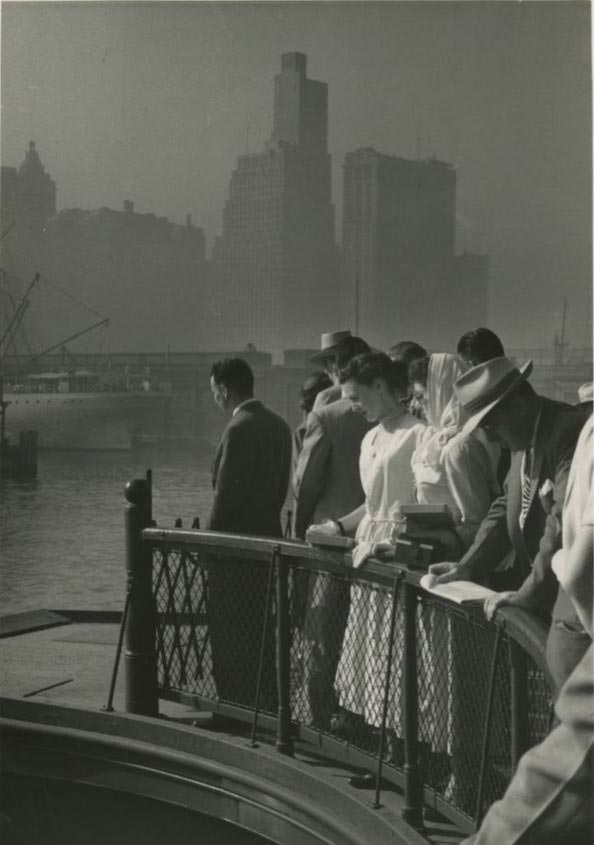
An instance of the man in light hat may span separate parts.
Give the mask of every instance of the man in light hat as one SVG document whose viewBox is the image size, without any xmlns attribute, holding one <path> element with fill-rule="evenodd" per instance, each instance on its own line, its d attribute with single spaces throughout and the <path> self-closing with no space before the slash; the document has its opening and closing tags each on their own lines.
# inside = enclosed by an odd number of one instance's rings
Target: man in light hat
<svg viewBox="0 0 594 845">
<path fill-rule="evenodd" d="M 359 456 L 362 439 L 372 425 L 353 409 L 351 401 L 340 397 L 321 406 L 317 404 L 323 393 L 333 389 L 329 388 L 318 395 L 307 421 L 305 436 L 294 476 L 294 487 L 296 494 L 295 534 L 302 539 L 308 526 L 351 512 L 364 502 L 364 495 L 359 472 Z M 313 724 L 324 729 L 328 729 L 335 706 L 333 686 L 349 609 L 349 592 L 347 583 L 315 575 L 310 578 L 304 624 L 304 637 L 311 656 L 304 674 L 304 694 Z M 323 352 L 334 356 L 329 369 L 337 384 L 339 371 L 355 356 L 370 351 L 367 342 L 348 333 L 336 342 L 326 343 Z"/>
<path fill-rule="evenodd" d="M 429 568 L 438 584 L 454 580 L 494 581 L 509 588 L 485 602 L 485 614 L 491 619 L 498 607 L 507 604 L 519 606 L 548 617 L 553 612 L 547 645 L 547 658 L 552 675 L 559 688 L 580 660 L 590 642 L 568 597 L 559 586 L 551 567 L 551 558 L 561 544 L 561 515 L 570 465 L 577 439 L 587 416 L 578 408 L 537 395 L 527 380 L 532 368 L 532 361 L 518 368 L 503 355 L 469 369 L 456 383 L 455 389 L 461 404 L 469 416 L 463 432 L 468 433 L 480 425 L 492 437 L 503 442 L 512 452 L 511 463 L 503 494 L 493 502 L 477 533 L 473 544 L 459 562 L 438 562 Z M 514 551 L 513 566 L 503 574 L 497 572 L 499 564 L 510 550 Z"/>
</svg>

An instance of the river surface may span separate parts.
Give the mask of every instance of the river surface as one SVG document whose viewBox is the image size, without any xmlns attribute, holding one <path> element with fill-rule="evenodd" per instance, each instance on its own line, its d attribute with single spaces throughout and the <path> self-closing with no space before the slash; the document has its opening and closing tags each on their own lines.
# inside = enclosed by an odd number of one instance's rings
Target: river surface
<svg viewBox="0 0 594 845">
<path fill-rule="evenodd" d="M 144 476 L 149 467 L 153 473 L 153 515 L 160 527 L 172 528 L 177 517 L 182 517 L 184 527 L 190 527 L 194 517 L 199 516 L 204 524 L 209 511 L 212 495 L 210 476 L 212 453 L 192 451 L 180 452 L 143 451 L 130 453 L 44 452 L 39 453 L 37 480 L 28 482 L 0 479 L 0 614 L 39 609 L 122 609 L 125 593 L 124 522 L 124 488 L 127 481 Z"/>
</svg>

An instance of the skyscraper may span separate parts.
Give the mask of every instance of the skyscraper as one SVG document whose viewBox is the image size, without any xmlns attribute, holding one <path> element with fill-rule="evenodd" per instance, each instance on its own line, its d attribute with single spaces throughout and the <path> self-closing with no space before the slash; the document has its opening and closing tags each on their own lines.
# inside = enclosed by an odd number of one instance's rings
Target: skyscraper
<svg viewBox="0 0 594 845">
<path fill-rule="evenodd" d="M 488 264 L 485 256 L 455 255 L 456 172 L 451 165 L 434 159 L 412 160 L 381 154 L 372 148 L 362 148 L 346 155 L 344 165 L 343 264 L 345 289 L 350 292 L 353 323 L 362 335 L 385 347 L 400 340 L 412 338 L 434 348 L 451 349 L 458 333 L 486 321 Z"/>
<path fill-rule="evenodd" d="M 320 332 L 334 324 L 333 311 L 336 307 L 337 264 L 334 236 L 334 214 L 331 198 L 330 156 L 327 151 L 327 84 L 307 78 L 306 55 L 299 53 L 286 53 L 281 58 L 281 71 L 275 78 L 273 130 L 264 152 L 240 156 L 231 178 L 229 197 L 224 208 L 222 233 L 215 243 L 212 256 L 210 293 L 203 346 L 218 348 L 241 347 L 250 344 L 277 353 L 285 348 L 317 345 Z"/>
</svg>

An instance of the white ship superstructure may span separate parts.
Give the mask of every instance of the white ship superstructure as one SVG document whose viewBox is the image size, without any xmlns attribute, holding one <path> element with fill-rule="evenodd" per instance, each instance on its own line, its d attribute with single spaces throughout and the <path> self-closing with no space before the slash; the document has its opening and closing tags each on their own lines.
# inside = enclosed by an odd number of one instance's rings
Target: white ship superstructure
<svg viewBox="0 0 594 845">
<path fill-rule="evenodd" d="M 6 414 L 6 432 L 9 436 L 25 430 L 37 430 L 39 448 L 64 449 L 88 449 L 123 450 L 130 449 L 138 435 L 158 435 L 164 432 L 171 398 L 168 394 L 152 390 L 148 381 L 139 381 L 137 385 L 112 384 L 102 381 L 98 374 L 90 370 L 49 372 L 30 375 L 18 382 L 4 385 L 4 401 L 8 403 Z"/>
</svg>

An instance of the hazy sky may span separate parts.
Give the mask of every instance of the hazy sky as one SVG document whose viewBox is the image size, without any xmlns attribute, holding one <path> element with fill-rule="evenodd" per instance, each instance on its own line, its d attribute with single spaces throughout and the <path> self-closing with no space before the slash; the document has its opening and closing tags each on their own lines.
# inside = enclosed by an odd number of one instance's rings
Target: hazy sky
<svg viewBox="0 0 594 845">
<path fill-rule="evenodd" d="M 548 345 L 558 327 L 564 294 L 568 299 L 568 338 L 579 346 L 591 340 L 591 272 L 592 116 L 589 2 L 507 2 L 476 2 L 126 3 L 2 3 L 2 164 L 19 165 L 30 139 L 35 139 L 41 158 L 58 187 L 58 207 L 121 208 L 124 199 L 133 199 L 137 212 L 151 211 L 182 223 L 187 212 L 206 230 L 209 246 L 221 228 L 221 213 L 238 153 L 261 150 L 271 131 L 273 82 L 283 51 L 307 52 L 309 76 L 329 83 L 329 147 L 333 157 L 335 205 L 341 220 L 341 168 L 345 153 L 363 145 L 405 157 L 434 155 L 455 165 L 458 173 L 457 248 L 486 252 L 491 260 L 490 324 L 510 346 Z"/>
</svg>

